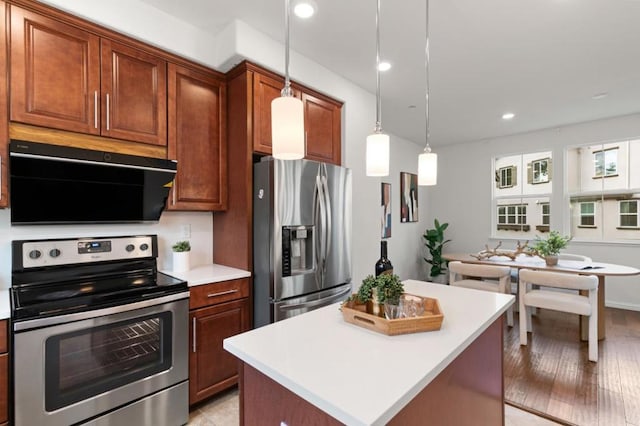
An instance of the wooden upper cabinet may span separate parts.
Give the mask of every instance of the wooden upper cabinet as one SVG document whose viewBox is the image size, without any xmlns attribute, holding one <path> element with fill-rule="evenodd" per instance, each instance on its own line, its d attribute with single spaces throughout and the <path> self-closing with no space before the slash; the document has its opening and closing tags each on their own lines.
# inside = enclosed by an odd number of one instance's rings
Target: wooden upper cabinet
<svg viewBox="0 0 640 426">
<path fill-rule="evenodd" d="M 103 38 L 101 42 L 102 62 L 102 120 L 101 133 L 105 136 L 159 145 L 167 145 L 167 92 L 167 65 L 165 60 L 141 51 Z"/>
<path fill-rule="evenodd" d="M 165 146 L 167 142 L 166 111 L 166 60 L 142 51 L 98 36 L 93 33 L 45 16 L 27 11 L 11 5 L 11 59 L 10 63 L 11 87 L 11 97 L 10 120 L 39 126 Z"/>
<path fill-rule="evenodd" d="M 8 207 L 8 175 L 7 171 L 8 159 L 8 142 L 9 138 L 8 129 L 8 91 L 7 68 L 8 58 L 6 46 L 7 46 L 7 34 L 4 28 L 0 30 L 0 208 Z M 4 2 L 0 0 L 0 22 L 7 22 L 6 18 L 7 6 Z"/>
<path fill-rule="evenodd" d="M 340 165 L 341 163 L 341 104 L 335 101 L 324 98 L 303 92 L 301 96 L 304 108 L 306 140 L 306 158 L 318 161 L 334 163 Z"/>
<path fill-rule="evenodd" d="M 11 94 L 10 119 L 14 121 L 84 133 L 99 134 L 100 58 L 100 41 L 98 37 L 77 28 L 19 8 L 11 5 Z"/>
<path fill-rule="evenodd" d="M 224 210 L 227 206 L 227 151 L 226 128 L 226 86 L 223 76 L 215 72 L 205 73 L 169 63 L 168 84 L 169 105 L 168 110 L 169 137 L 168 142 L 168 158 L 177 160 L 178 164 L 177 174 L 169 201 L 168 210 Z"/>
<path fill-rule="evenodd" d="M 281 91 L 284 86 L 284 79 L 275 78 L 264 75 L 258 73 L 254 73 L 253 83 L 254 103 L 253 117 L 254 135 L 253 140 L 254 152 L 265 154 L 271 154 L 272 150 L 271 111 L 271 102 L 281 96 Z"/>
<path fill-rule="evenodd" d="M 302 100 L 304 111 L 306 147 L 306 158 L 318 161 L 341 164 L 341 103 L 297 84 L 292 84 L 294 95 Z M 272 151 L 271 130 L 271 101 L 280 96 L 285 79 L 270 73 L 253 70 L 253 150 L 257 153 L 270 155 Z"/>
</svg>

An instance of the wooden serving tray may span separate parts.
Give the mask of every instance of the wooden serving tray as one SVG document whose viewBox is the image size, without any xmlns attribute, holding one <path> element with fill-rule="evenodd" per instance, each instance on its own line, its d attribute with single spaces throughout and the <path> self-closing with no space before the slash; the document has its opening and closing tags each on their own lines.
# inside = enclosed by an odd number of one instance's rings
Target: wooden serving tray
<svg viewBox="0 0 640 426">
<path fill-rule="evenodd" d="M 407 318 L 402 318 L 389 320 L 383 317 L 370 314 L 365 311 L 365 305 L 357 304 L 353 301 L 347 301 L 341 307 L 343 317 L 346 322 L 374 331 L 388 335 L 395 335 L 440 330 L 444 316 L 437 299 L 412 295 L 410 296 L 423 298 L 425 310 L 422 316 Z"/>
</svg>

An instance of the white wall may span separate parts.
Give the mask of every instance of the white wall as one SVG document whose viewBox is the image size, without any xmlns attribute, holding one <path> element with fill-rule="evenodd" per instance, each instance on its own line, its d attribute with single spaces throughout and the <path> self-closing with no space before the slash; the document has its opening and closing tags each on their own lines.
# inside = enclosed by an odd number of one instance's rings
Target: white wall
<svg viewBox="0 0 640 426">
<path fill-rule="evenodd" d="M 48 0 L 44 2 L 196 61 L 224 71 L 244 57 L 280 73 L 284 73 L 284 46 L 269 38 L 240 21 L 233 22 L 216 37 L 135 0 L 117 0 L 117 4 L 100 0 Z M 374 264 L 379 257 L 380 225 L 380 178 L 365 177 L 365 138 L 372 131 L 375 120 L 375 96 L 324 67 L 295 52 L 291 52 L 290 72 L 293 79 L 343 101 L 343 164 L 351 169 L 353 174 L 353 280 L 357 286 L 365 276 L 374 272 Z M 419 195 L 419 223 L 400 224 L 399 171 L 417 173 L 417 156 L 423 149 L 418 145 L 391 135 L 391 175 L 383 181 L 392 183 L 392 236 L 388 241 L 390 258 L 394 264 L 395 272 L 402 278 L 426 278 L 424 266 L 421 238 L 427 223 L 427 191 L 421 187 Z M 116 232 L 120 229 L 98 227 L 106 232 Z M 6 218 L 0 217 L 0 226 L 6 226 Z M 204 229 L 203 234 L 209 233 L 208 238 L 212 238 L 211 230 Z M 165 233 L 164 228 L 160 225 L 158 233 Z M 183 214 L 177 213 L 179 222 Z"/>
<path fill-rule="evenodd" d="M 171 246 L 177 241 L 188 239 L 192 245 L 191 258 L 191 265 L 197 265 L 210 263 L 212 258 L 212 214 L 208 212 L 163 212 L 159 223 L 137 224 L 79 225 L 10 226 L 10 209 L 2 209 L 0 213 L 0 288 L 7 288 L 11 286 L 11 240 L 85 237 L 98 237 L 130 235 L 157 234 L 159 255 L 158 266 L 160 270 L 172 270 L 172 257 Z M 190 238 L 183 238 L 182 232 L 183 226 L 190 226 Z"/>
<path fill-rule="evenodd" d="M 439 184 L 430 191 L 429 221 L 434 217 L 450 223 L 447 236 L 453 240 L 446 248 L 445 252 L 477 252 L 486 244 L 495 245 L 499 240 L 491 240 L 491 194 L 493 182 L 491 163 L 493 157 L 520 152 L 552 151 L 554 164 L 552 205 L 551 228 L 568 234 L 570 230 L 570 219 L 568 209 L 563 209 L 562 214 L 558 214 L 558 206 L 567 206 L 569 201 L 564 199 L 565 178 L 564 173 L 565 147 L 588 143 L 637 138 L 640 134 L 640 114 L 626 116 L 523 134 L 443 147 L 439 145 L 435 150 L 439 155 Z M 566 251 L 591 256 L 596 261 L 626 265 L 640 268 L 639 240 L 637 244 L 580 242 L 571 242 Z M 640 276 L 630 277 L 609 277 L 606 281 L 606 299 L 609 306 L 640 310 Z M 504 240 L 503 248 L 515 247 L 515 241 Z"/>
</svg>

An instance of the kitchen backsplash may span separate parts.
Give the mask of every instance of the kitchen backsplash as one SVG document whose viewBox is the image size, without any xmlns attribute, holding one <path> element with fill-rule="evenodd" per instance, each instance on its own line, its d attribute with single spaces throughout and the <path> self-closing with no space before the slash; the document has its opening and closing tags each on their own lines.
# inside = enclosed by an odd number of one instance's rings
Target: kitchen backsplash
<svg viewBox="0 0 640 426">
<path fill-rule="evenodd" d="M 113 224 L 71 225 L 10 226 L 10 209 L 1 209 L 0 214 L 0 288 L 7 288 L 11 286 L 11 240 L 76 237 L 107 237 L 121 235 L 158 234 L 159 251 L 158 266 L 160 270 L 170 270 L 172 266 L 171 246 L 177 241 L 184 240 L 189 240 L 192 246 L 191 261 L 192 266 L 212 263 L 212 212 L 163 212 L 159 223 Z"/>
</svg>

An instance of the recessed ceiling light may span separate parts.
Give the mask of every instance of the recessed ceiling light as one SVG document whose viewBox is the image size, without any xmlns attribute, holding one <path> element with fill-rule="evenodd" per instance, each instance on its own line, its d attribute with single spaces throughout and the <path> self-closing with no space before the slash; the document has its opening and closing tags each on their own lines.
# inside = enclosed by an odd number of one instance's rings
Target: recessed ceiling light
<svg viewBox="0 0 640 426">
<path fill-rule="evenodd" d="M 602 99 L 608 96 L 608 92 L 603 92 L 595 94 L 592 97 L 593 100 L 597 100 Z"/>
<path fill-rule="evenodd" d="M 391 64 L 389 62 L 385 61 L 381 61 L 378 66 L 379 72 L 380 70 L 382 72 L 387 71 L 391 68 Z"/>
<path fill-rule="evenodd" d="M 503 120 L 510 120 L 514 118 L 516 114 L 508 112 L 503 114 L 502 117 Z"/>
<path fill-rule="evenodd" d="M 315 14 L 317 7 L 314 1 L 307 0 L 299 0 L 293 4 L 293 11 L 296 16 L 300 18 L 305 19 L 309 18 Z"/>
</svg>

